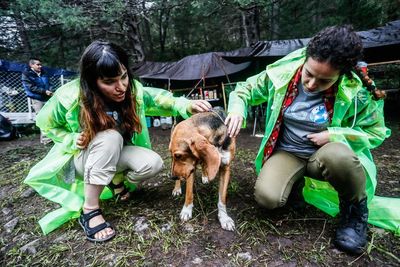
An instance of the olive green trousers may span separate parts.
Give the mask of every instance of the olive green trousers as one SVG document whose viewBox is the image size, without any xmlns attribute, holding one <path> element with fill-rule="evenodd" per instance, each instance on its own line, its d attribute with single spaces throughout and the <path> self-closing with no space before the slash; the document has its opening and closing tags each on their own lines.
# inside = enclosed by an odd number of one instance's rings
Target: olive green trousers
<svg viewBox="0 0 400 267">
<path fill-rule="evenodd" d="M 340 199 L 352 202 L 357 202 L 365 198 L 366 174 L 356 154 L 347 145 L 337 142 L 331 142 L 321 147 L 307 160 L 296 156 L 286 151 L 275 151 L 263 166 L 257 179 L 255 186 L 255 199 L 260 205 L 270 209 L 281 207 L 285 205 L 294 183 L 307 176 L 312 178 L 329 182 L 338 193 Z"/>
</svg>

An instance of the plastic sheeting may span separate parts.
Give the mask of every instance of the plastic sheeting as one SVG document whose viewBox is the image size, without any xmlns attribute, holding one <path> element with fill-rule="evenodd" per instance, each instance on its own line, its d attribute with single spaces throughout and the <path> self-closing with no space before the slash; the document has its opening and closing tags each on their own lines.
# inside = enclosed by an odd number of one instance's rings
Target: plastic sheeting
<svg viewBox="0 0 400 267">
<path fill-rule="evenodd" d="M 0 59 L 0 71 L 11 72 L 22 72 L 29 67 L 28 64 L 10 61 Z M 62 76 L 60 75 L 69 76 L 74 76 L 78 73 L 75 72 L 63 69 L 46 67 L 44 65 L 43 70 L 48 76 Z"/>
<path fill-rule="evenodd" d="M 400 55 L 398 52 L 400 48 L 400 20 L 396 20 L 388 23 L 384 26 L 365 31 L 361 31 L 357 32 L 363 43 L 365 54 L 368 62 L 399 59 Z M 268 57 L 282 57 L 297 49 L 301 48 L 307 45 L 311 38 L 302 38 L 298 39 L 281 40 L 263 41 L 256 42 L 251 48 L 243 48 L 225 53 L 221 53 L 221 56 L 229 60 L 243 58 L 243 60 L 249 60 L 249 58 Z"/>
<path fill-rule="evenodd" d="M 176 62 L 172 62 L 168 63 L 164 62 L 144 62 L 141 66 L 134 70 L 134 74 L 143 79 L 151 79 L 174 80 L 182 81 L 197 80 L 204 78 L 212 78 L 223 77 L 246 69 L 250 64 L 250 62 L 246 62 L 239 64 L 232 63 L 224 59 L 217 53 L 212 52 L 203 54 L 188 56 Z"/>
</svg>

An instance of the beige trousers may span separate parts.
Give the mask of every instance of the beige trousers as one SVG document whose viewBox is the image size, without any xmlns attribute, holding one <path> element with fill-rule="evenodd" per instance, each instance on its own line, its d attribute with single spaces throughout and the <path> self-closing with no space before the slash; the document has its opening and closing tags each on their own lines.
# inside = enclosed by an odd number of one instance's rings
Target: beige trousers
<svg viewBox="0 0 400 267">
<path fill-rule="evenodd" d="M 128 173 L 130 182 L 139 183 L 148 178 L 153 177 L 163 168 L 163 162 L 160 156 L 152 150 L 146 148 L 135 146 L 124 146 L 122 137 L 118 131 L 110 129 L 105 131 L 99 132 L 89 144 L 87 148 L 74 157 L 74 162 L 77 173 L 83 176 L 85 183 L 99 185 L 109 185 L 116 173 Z"/>
<path fill-rule="evenodd" d="M 31 98 L 32 106 L 36 114 L 40 111 L 43 106 L 44 106 L 45 102 L 35 99 Z"/>
<path fill-rule="evenodd" d="M 304 175 L 312 178 L 329 182 L 335 189 L 338 192 L 339 198 L 353 202 L 363 200 L 366 196 L 365 188 L 366 184 L 366 177 L 364 169 L 355 153 L 347 145 L 337 142 L 332 142 L 323 146 L 314 153 L 308 160 L 300 158 L 288 152 L 282 151 L 276 151 L 272 155 L 265 163 L 260 172 L 255 185 L 255 199 L 260 205 L 270 209 L 281 207 L 285 205 L 294 183 L 300 179 L 304 179 Z"/>
</svg>

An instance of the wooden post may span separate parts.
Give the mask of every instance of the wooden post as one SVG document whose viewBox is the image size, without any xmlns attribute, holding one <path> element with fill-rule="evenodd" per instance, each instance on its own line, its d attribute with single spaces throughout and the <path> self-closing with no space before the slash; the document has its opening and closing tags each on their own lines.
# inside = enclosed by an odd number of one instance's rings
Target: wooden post
<svg viewBox="0 0 400 267">
<path fill-rule="evenodd" d="M 227 105 L 226 100 L 225 89 L 224 84 L 222 81 L 221 85 L 223 97 L 224 109 L 226 113 L 227 110 Z"/>
</svg>

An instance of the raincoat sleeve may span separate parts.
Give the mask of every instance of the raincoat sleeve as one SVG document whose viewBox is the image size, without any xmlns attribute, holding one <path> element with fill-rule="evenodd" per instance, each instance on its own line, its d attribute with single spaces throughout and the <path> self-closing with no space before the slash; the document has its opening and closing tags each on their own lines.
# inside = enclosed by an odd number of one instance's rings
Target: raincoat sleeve
<svg viewBox="0 0 400 267">
<path fill-rule="evenodd" d="M 380 145 L 390 134 L 390 130 L 385 127 L 383 108 L 384 100 L 377 100 L 379 101 L 372 100 L 371 94 L 364 89 L 360 91 L 351 104 L 342 124 L 342 127 L 327 127 L 330 135 L 330 141 L 337 142 L 341 142 L 347 144 L 357 154 L 365 149 L 372 149 Z"/>
<path fill-rule="evenodd" d="M 232 114 L 241 115 L 245 120 L 247 117 L 247 108 L 249 105 L 253 106 L 258 105 L 267 101 L 269 97 L 268 85 L 269 81 L 266 71 L 262 72 L 249 78 L 244 82 L 237 83 L 235 90 L 230 93 L 229 98 L 228 110 L 228 114 Z"/>
<path fill-rule="evenodd" d="M 67 123 L 67 117 L 68 111 L 62 104 L 58 99 L 60 96 L 56 94 L 46 103 L 37 115 L 36 120 L 36 125 L 41 129 L 42 133 L 53 140 L 55 144 L 59 146 L 64 152 L 68 153 L 72 153 L 78 150 L 76 146 L 76 141 L 79 133 L 73 132 L 70 128 Z"/>
<path fill-rule="evenodd" d="M 145 112 L 146 116 L 175 116 L 180 115 L 185 119 L 189 117 L 190 113 L 188 112 L 188 108 L 192 101 L 184 97 L 174 97 L 172 93 L 166 90 L 150 87 L 143 87 L 143 99 L 145 108 Z"/>
</svg>

